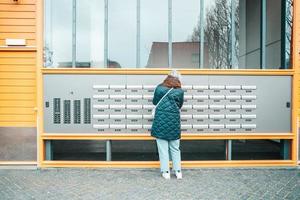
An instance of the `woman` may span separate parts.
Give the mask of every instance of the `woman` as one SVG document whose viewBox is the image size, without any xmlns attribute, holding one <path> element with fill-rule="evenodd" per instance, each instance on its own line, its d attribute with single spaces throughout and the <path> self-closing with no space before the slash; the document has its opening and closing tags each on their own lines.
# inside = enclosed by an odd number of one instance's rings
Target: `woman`
<svg viewBox="0 0 300 200">
<path fill-rule="evenodd" d="M 178 179 L 182 179 L 181 164 L 181 154 L 179 146 L 180 146 L 181 131 L 180 114 L 180 110 L 183 104 L 184 97 L 184 93 L 181 88 L 180 75 L 176 70 L 173 70 L 162 83 L 157 86 L 154 93 L 153 102 L 154 105 L 157 105 L 153 122 L 151 131 L 151 135 L 156 138 L 160 162 L 160 167 L 162 175 L 165 179 L 170 179 L 169 160 L 170 155 L 173 163 L 173 169 L 177 178 Z"/>
</svg>

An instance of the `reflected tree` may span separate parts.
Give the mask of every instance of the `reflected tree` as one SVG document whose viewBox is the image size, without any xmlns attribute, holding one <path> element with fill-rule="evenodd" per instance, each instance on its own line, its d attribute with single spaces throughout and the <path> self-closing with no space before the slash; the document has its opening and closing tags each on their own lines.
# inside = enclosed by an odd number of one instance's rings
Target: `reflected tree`
<svg viewBox="0 0 300 200">
<path fill-rule="evenodd" d="M 204 58 L 208 60 L 208 66 L 204 66 L 206 67 L 218 69 L 228 69 L 232 68 L 233 63 L 231 62 L 234 60 L 238 60 L 239 24 L 239 5 L 237 0 L 234 0 L 236 6 L 233 10 L 235 17 L 234 23 L 235 27 L 234 31 L 235 33 L 234 44 L 233 59 L 231 54 L 232 50 L 231 48 L 232 36 L 231 37 L 232 27 L 231 18 L 232 10 L 231 1 L 225 0 L 215 0 L 213 6 L 207 8 L 205 17 L 204 32 L 204 39 L 205 47 L 204 51 L 208 53 L 208 57 Z M 200 41 L 200 20 L 199 21 L 188 41 Z"/>
<path fill-rule="evenodd" d="M 48 44 L 47 43 L 43 49 L 43 55 L 44 67 L 49 67 L 53 66 L 53 51 L 51 51 Z"/>
<path fill-rule="evenodd" d="M 292 48 L 292 44 L 291 39 L 292 41 L 292 36 L 293 18 L 293 0 L 286 0 L 286 17 L 285 21 L 286 25 L 286 36 L 285 40 L 286 44 L 285 53 L 285 60 L 286 60 L 285 64 L 287 67 L 288 69 L 292 64 L 292 56 L 291 54 L 293 49 Z"/>
</svg>

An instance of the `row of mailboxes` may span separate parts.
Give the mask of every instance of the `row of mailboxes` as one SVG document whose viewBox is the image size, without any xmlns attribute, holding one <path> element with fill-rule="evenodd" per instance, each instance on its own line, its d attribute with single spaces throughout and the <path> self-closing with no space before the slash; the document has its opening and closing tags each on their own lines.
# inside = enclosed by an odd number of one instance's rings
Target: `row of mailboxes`
<svg viewBox="0 0 300 200">
<path fill-rule="evenodd" d="M 184 85 L 183 84 L 182 89 L 189 90 L 193 89 L 196 90 L 242 90 L 256 90 L 258 86 L 254 85 Z M 143 89 L 147 90 L 151 90 L 155 89 L 156 85 L 93 85 L 93 88 L 96 89 L 114 89 L 112 90 L 118 89 L 123 90 L 121 89 L 136 90 Z"/>
<path fill-rule="evenodd" d="M 237 114 L 230 115 L 218 114 L 219 115 L 213 114 L 215 115 L 181 115 L 181 119 L 256 119 L 256 115 L 254 114 L 245 115 Z M 108 115 L 93 115 L 93 118 L 96 119 L 152 119 L 152 115 L 112 115 L 106 114 Z"/>
<path fill-rule="evenodd" d="M 231 100 L 240 99 L 256 99 L 253 95 L 257 89 L 257 85 L 183 85 L 182 88 L 185 92 L 186 100 L 191 99 L 203 99 L 201 100 L 210 99 L 227 99 Z M 95 94 L 94 98 L 112 98 L 125 99 L 123 98 L 132 99 L 151 99 L 155 89 L 156 85 L 94 85 L 93 88 Z M 208 94 L 212 95 L 209 98 L 207 95 Z M 228 97 L 224 97 L 223 95 L 228 95 Z M 124 95 L 128 95 L 125 98 Z M 206 95 L 201 95 L 205 93 Z"/>
<path fill-rule="evenodd" d="M 187 115 L 191 114 L 195 115 L 212 114 L 254 114 L 256 113 L 256 109 L 250 108 L 237 108 L 236 107 L 232 108 L 222 109 L 218 108 L 208 109 L 204 108 L 186 109 L 181 109 L 181 114 L 183 115 Z M 102 109 L 93 109 L 93 114 L 134 114 L 132 115 L 141 114 L 151 114 L 152 109 L 104 109 L 100 108 Z"/>
<path fill-rule="evenodd" d="M 184 99 L 187 100 L 193 99 L 208 100 L 208 99 L 215 100 L 241 100 L 239 99 L 246 100 L 254 100 L 257 98 L 256 95 L 184 95 Z M 146 100 L 154 98 L 153 97 L 153 95 L 93 95 L 93 98 L 96 99 L 148 99 Z"/>
<path fill-rule="evenodd" d="M 181 88 L 185 89 L 184 102 L 181 111 L 181 130 L 187 133 L 202 132 L 244 132 L 242 131 L 253 132 L 256 128 L 255 121 L 257 117 L 255 113 L 257 106 L 255 103 L 257 97 L 255 93 L 257 86 L 253 85 L 185 85 Z M 154 107 L 152 102 L 155 85 L 93 85 L 93 128 L 99 132 L 110 132 L 114 133 L 121 132 L 127 132 L 131 133 L 140 132 L 151 132 L 152 117 L 151 112 Z"/>
<path fill-rule="evenodd" d="M 207 105 L 219 105 L 217 109 L 225 109 L 225 106 L 228 105 L 227 108 L 229 110 L 231 105 L 236 105 L 236 107 L 238 107 L 237 105 L 243 106 L 244 108 L 248 106 L 249 105 L 256 105 L 255 100 L 211 100 L 213 101 L 205 100 L 195 100 L 191 99 L 189 100 L 185 100 L 184 103 L 184 107 L 185 105 L 187 109 L 191 106 L 189 105 L 194 105 L 196 106 L 192 109 L 202 109 L 201 105 L 203 105 L 203 110 L 207 108 L 204 107 Z M 144 100 L 146 99 L 98 99 L 93 101 L 93 105 L 126 105 L 124 106 L 131 105 L 152 105 L 152 99 Z M 224 104 L 224 108 L 220 108 L 223 106 Z M 211 106 L 211 109 L 213 109 L 213 106 Z M 237 108 L 231 108 L 234 109 L 239 109 Z M 130 106 L 126 108 L 127 110 Z"/>
<path fill-rule="evenodd" d="M 258 106 L 250 104 L 252 105 L 184 105 L 183 104 L 182 109 L 250 109 L 252 110 L 258 108 L 256 107 Z M 152 105 L 124 105 L 126 104 L 120 105 L 115 105 L 117 104 L 109 105 L 101 104 L 99 105 L 95 104 L 94 103 L 93 108 L 98 109 L 131 109 L 135 110 L 136 109 L 152 109 L 156 106 Z"/>
<path fill-rule="evenodd" d="M 245 131 L 250 132 L 255 130 L 257 125 L 255 124 L 256 114 L 193 114 L 181 114 L 181 127 L 182 131 L 189 133 L 198 132 L 216 132 L 223 131 L 228 132 L 241 131 L 241 130 Z M 101 132 L 110 132 L 115 133 L 119 131 L 127 132 L 131 133 L 138 132 L 150 132 L 151 129 L 152 119 L 153 118 L 151 114 L 129 114 L 94 114 L 93 117 L 93 128 Z M 122 109 L 131 108 L 140 109 L 140 110 L 144 108 L 151 109 L 155 106 L 151 105 L 104 105 L 97 106 L 93 106 L 97 108 L 108 109 L 116 109 L 114 108 Z M 197 105 L 203 108 L 207 109 L 211 108 L 216 109 L 220 108 L 224 109 L 227 106 L 211 105 Z M 196 106 L 195 108 L 200 108 L 196 105 L 188 106 L 190 105 L 186 105 L 182 108 L 187 109 L 193 109 L 193 106 Z M 250 105 L 243 108 L 246 109 L 255 109 L 257 105 Z M 243 107 L 239 105 L 237 106 L 230 106 L 227 108 L 233 109 L 238 108 L 240 109 Z"/>
<path fill-rule="evenodd" d="M 181 128 L 184 129 L 193 129 L 191 128 L 198 129 L 209 129 L 207 128 L 216 129 L 225 129 L 223 128 L 230 129 L 241 129 L 239 128 L 248 129 L 254 129 L 256 128 L 256 124 L 192 124 L 184 124 L 186 125 L 181 125 Z M 148 125 L 134 124 L 94 124 L 93 127 L 99 129 L 110 129 L 108 128 L 115 129 L 150 129 L 151 127 L 151 125 L 147 124 Z"/>
</svg>

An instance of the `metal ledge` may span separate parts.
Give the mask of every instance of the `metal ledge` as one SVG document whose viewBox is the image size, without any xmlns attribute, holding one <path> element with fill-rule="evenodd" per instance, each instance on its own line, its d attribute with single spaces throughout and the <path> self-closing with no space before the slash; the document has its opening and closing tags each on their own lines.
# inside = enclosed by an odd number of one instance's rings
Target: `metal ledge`
<svg viewBox="0 0 300 200">
<path fill-rule="evenodd" d="M 26 166 L 30 165 L 29 166 L 33 165 L 37 165 L 37 161 L 0 161 L 0 166 L 3 165 L 8 166 L 12 166 L 21 165 Z"/>
</svg>

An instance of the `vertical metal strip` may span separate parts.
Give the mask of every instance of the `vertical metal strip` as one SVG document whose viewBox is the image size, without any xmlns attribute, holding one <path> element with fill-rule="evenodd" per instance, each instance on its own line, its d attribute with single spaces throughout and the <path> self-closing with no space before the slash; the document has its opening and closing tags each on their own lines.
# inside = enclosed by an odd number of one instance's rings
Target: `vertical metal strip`
<svg viewBox="0 0 300 200">
<path fill-rule="evenodd" d="M 235 45 L 236 40 L 235 35 L 235 6 L 236 8 L 235 0 L 231 0 L 231 53 L 230 51 L 231 55 L 231 67 L 232 69 L 236 69 L 238 68 L 235 55 L 236 54 Z"/>
<path fill-rule="evenodd" d="M 46 160 L 53 160 L 53 154 L 52 145 L 52 141 L 48 140 L 47 141 L 46 139 L 45 144 L 46 148 L 45 146 L 46 152 Z"/>
<path fill-rule="evenodd" d="M 168 3 L 168 67 L 171 68 L 172 68 L 173 63 L 172 62 L 172 0 L 169 0 Z"/>
<path fill-rule="evenodd" d="M 291 148 L 289 140 L 282 140 L 284 139 L 280 140 L 280 153 L 282 157 L 282 159 L 287 160 L 291 159 L 290 156 L 291 158 L 290 154 L 291 156 L 290 152 L 290 148 Z"/>
<path fill-rule="evenodd" d="M 76 7 L 77 0 L 73 0 L 72 13 L 72 68 L 75 68 L 76 66 L 76 9 L 77 5 Z"/>
<path fill-rule="evenodd" d="M 50 12 L 49 14 L 50 16 L 50 29 L 48 34 L 50 34 L 49 39 L 50 37 L 49 47 L 50 51 L 53 51 L 53 17 L 52 13 L 53 9 L 53 1 L 51 0 L 50 3 L 50 10 L 49 8 Z M 46 23 L 45 25 L 47 25 Z M 57 67 L 56 65 L 55 67 Z"/>
<path fill-rule="evenodd" d="M 224 145 L 225 149 L 224 147 L 225 153 L 225 160 L 228 160 L 228 140 L 224 140 Z"/>
<path fill-rule="evenodd" d="M 228 152 L 227 156 L 227 160 L 232 160 L 232 140 L 228 140 L 227 152 Z"/>
<path fill-rule="evenodd" d="M 260 67 L 261 69 L 265 69 L 266 67 L 266 0 L 261 0 L 261 33 L 261 42 L 260 47 L 261 45 L 260 60 Z"/>
<path fill-rule="evenodd" d="M 137 38 L 136 45 L 136 64 L 137 68 L 138 68 L 142 67 L 140 65 L 140 0 L 137 0 L 137 36 L 136 40 Z"/>
<path fill-rule="evenodd" d="M 111 161 L 112 160 L 111 145 L 111 140 L 107 140 L 106 143 L 106 161 Z"/>
<path fill-rule="evenodd" d="M 108 0 L 105 0 L 104 13 L 105 14 L 104 21 L 105 19 L 104 24 L 104 67 L 108 67 Z"/>
<path fill-rule="evenodd" d="M 203 69 L 204 67 L 204 19 L 205 15 L 204 10 L 204 0 L 200 0 L 200 24 L 199 22 L 200 30 L 200 68 Z"/>
</svg>

